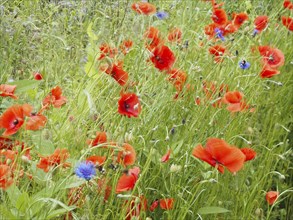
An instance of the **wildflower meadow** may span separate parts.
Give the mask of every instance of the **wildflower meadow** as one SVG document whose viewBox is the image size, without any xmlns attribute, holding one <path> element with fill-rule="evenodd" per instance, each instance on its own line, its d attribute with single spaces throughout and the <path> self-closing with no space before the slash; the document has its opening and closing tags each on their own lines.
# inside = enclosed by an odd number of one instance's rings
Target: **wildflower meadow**
<svg viewBox="0 0 293 220">
<path fill-rule="evenodd" d="M 0 0 L 0 219 L 48 219 L 167 220 L 225 220 L 293 220 L 293 154 L 292 150 L 293 132 L 293 0 L 74 0 Z"/>
</svg>

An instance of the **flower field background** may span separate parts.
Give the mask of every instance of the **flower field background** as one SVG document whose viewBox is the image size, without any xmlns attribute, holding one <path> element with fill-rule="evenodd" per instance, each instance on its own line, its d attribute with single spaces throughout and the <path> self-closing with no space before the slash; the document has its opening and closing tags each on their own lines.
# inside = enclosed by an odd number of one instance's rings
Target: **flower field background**
<svg viewBox="0 0 293 220">
<path fill-rule="evenodd" d="M 0 5 L 0 164 L 0 219 L 207 219 L 292 219 L 293 213 L 292 181 L 293 77 L 293 2 L 286 0 L 225 0 L 221 1 L 185 0 L 142 1 L 123 0 L 75 1 L 1 0 Z"/>
</svg>

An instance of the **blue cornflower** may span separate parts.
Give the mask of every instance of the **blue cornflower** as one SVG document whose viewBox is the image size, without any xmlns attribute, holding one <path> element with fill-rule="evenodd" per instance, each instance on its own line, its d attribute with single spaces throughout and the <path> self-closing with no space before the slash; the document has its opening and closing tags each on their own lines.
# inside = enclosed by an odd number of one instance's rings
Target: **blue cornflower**
<svg viewBox="0 0 293 220">
<path fill-rule="evenodd" d="M 225 39 L 223 35 L 223 30 L 222 32 L 219 28 L 215 28 L 215 33 L 217 38 L 219 38 L 223 41 L 225 41 Z"/>
<path fill-rule="evenodd" d="M 162 20 L 168 18 L 169 16 L 167 12 L 162 11 L 158 11 L 155 15 L 158 19 Z"/>
<path fill-rule="evenodd" d="M 75 173 L 78 177 L 83 178 L 88 181 L 89 180 L 94 176 L 96 175 L 95 165 L 91 162 L 84 162 L 80 164 L 79 164 L 77 168 L 75 169 Z"/>
<path fill-rule="evenodd" d="M 239 65 L 241 69 L 248 69 L 250 67 L 250 63 L 244 60 L 243 60 L 239 62 Z"/>
<path fill-rule="evenodd" d="M 255 37 L 259 32 L 257 29 L 254 29 L 252 36 Z"/>
</svg>

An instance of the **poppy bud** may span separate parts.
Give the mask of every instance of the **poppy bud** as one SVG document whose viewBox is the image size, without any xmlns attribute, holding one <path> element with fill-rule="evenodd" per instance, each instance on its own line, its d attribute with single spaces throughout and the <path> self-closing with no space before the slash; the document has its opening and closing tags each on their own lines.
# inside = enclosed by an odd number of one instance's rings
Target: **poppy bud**
<svg viewBox="0 0 293 220">
<path fill-rule="evenodd" d="M 21 158 L 22 161 L 28 163 L 30 163 L 30 161 L 28 157 L 24 155 L 22 155 Z"/>
<path fill-rule="evenodd" d="M 129 142 L 133 139 L 133 135 L 132 132 L 128 133 L 129 132 L 126 132 L 125 137 L 125 142 Z"/>
<path fill-rule="evenodd" d="M 280 176 L 279 174 L 279 179 L 281 180 L 285 179 L 285 176 L 281 174 Z"/>
<path fill-rule="evenodd" d="M 34 75 L 34 79 L 37 80 L 42 80 L 43 78 L 42 74 L 38 72 L 33 73 Z"/>
<path fill-rule="evenodd" d="M 254 132 L 253 128 L 249 127 L 247 129 L 249 133 L 253 134 Z"/>
<path fill-rule="evenodd" d="M 255 211 L 255 215 L 257 216 L 261 216 L 262 214 L 262 209 L 261 208 L 257 208 Z"/>
<path fill-rule="evenodd" d="M 270 191 L 266 193 L 266 199 L 269 205 L 273 205 L 276 201 L 278 199 L 279 193 L 280 192 L 274 191 Z"/>
</svg>

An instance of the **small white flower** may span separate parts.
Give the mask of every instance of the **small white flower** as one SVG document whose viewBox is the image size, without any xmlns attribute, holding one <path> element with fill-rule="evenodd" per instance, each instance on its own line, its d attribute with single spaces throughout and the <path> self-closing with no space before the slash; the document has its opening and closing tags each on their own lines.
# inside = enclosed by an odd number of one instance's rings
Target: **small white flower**
<svg viewBox="0 0 293 220">
<path fill-rule="evenodd" d="M 170 172 L 179 172 L 182 168 L 182 166 L 180 165 L 172 164 L 170 168 Z"/>
</svg>

